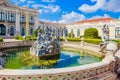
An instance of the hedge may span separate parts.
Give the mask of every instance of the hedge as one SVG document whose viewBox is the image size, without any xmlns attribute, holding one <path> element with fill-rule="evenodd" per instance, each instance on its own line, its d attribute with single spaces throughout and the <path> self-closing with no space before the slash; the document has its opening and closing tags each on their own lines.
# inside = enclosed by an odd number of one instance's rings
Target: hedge
<svg viewBox="0 0 120 80">
<path fill-rule="evenodd" d="M 3 42 L 3 38 L 0 38 L 0 42 Z"/>
<path fill-rule="evenodd" d="M 103 41 L 100 39 L 93 39 L 87 38 L 86 37 L 85 42 L 95 44 L 99 44 Z"/>
<path fill-rule="evenodd" d="M 120 46 L 120 40 L 112 40 L 114 39 L 110 40 L 113 41 L 119 44 Z"/>
<path fill-rule="evenodd" d="M 103 41 L 100 39 L 95 39 L 85 38 L 85 42 L 95 44 L 99 44 Z M 77 37 L 75 38 L 68 38 L 67 36 L 67 41 L 74 42 L 80 42 L 81 40 L 82 39 Z"/>
<path fill-rule="evenodd" d="M 81 40 L 81 38 L 74 37 L 76 38 L 71 38 L 67 37 L 67 39 L 66 37 L 67 41 L 76 42 L 80 42 Z"/>
<path fill-rule="evenodd" d="M 37 37 L 33 36 L 26 36 L 26 40 L 28 41 L 33 40 L 37 40 Z M 24 37 L 22 36 L 15 36 L 14 39 L 20 40 L 24 40 Z"/>
<path fill-rule="evenodd" d="M 59 38 L 59 41 L 63 41 L 63 37 L 61 35 Z"/>
</svg>

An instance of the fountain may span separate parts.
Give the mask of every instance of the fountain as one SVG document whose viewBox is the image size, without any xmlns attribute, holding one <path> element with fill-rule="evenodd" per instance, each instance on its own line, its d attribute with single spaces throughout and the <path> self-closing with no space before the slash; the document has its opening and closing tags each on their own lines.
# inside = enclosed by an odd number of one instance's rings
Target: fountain
<svg viewBox="0 0 120 80">
<path fill-rule="evenodd" d="M 30 54 L 35 56 L 39 56 L 41 60 L 42 59 L 53 59 L 58 58 L 57 55 L 59 56 L 60 54 L 60 49 L 59 51 L 60 47 L 59 49 L 58 39 L 57 36 L 54 40 L 53 35 L 53 33 L 51 29 L 47 27 L 45 29 L 44 27 L 44 32 L 40 32 L 42 31 L 38 30 L 38 35 L 37 39 L 34 43 L 30 49 Z"/>
</svg>

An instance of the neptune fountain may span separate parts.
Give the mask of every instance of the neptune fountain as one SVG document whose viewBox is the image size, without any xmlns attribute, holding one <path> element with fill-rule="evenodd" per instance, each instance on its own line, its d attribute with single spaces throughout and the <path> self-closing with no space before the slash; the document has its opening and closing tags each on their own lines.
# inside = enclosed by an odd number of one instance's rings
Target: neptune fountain
<svg viewBox="0 0 120 80">
<path fill-rule="evenodd" d="M 43 59 L 49 58 L 53 59 L 57 56 L 54 55 L 59 55 L 60 53 L 58 41 L 58 37 L 54 38 L 53 37 L 53 33 L 51 29 L 47 27 L 45 27 L 43 32 L 42 33 L 39 29 L 38 31 L 38 35 L 37 39 L 34 43 L 30 49 L 30 54 L 36 56 L 38 56 Z"/>
</svg>

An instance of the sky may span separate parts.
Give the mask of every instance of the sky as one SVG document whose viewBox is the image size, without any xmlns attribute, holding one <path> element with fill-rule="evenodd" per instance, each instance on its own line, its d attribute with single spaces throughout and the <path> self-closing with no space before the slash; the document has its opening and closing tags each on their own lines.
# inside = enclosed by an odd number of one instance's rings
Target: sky
<svg viewBox="0 0 120 80">
<path fill-rule="evenodd" d="M 111 17 L 117 19 L 119 19 L 120 21 L 120 0 L 11 0 L 9 1 L 16 5 L 16 1 L 19 6 L 26 6 L 30 8 L 36 8 L 38 9 L 40 13 L 39 14 L 39 20 L 42 21 L 53 22 L 64 23 L 68 23 L 77 22 L 83 20 L 91 19 Z"/>
</svg>

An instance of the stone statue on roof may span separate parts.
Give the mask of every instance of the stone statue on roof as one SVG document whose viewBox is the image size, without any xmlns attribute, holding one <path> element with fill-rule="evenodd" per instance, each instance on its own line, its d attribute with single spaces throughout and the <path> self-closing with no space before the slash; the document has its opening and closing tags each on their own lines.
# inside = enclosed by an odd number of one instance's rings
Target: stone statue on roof
<svg viewBox="0 0 120 80">
<path fill-rule="evenodd" d="M 107 25 L 104 25 L 102 29 L 102 36 L 101 37 L 103 42 L 109 41 L 109 29 Z"/>
<path fill-rule="evenodd" d="M 107 25 L 104 25 L 102 28 L 102 33 L 101 40 L 102 38 L 102 43 L 100 43 L 100 52 L 105 52 L 106 51 L 106 47 L 109 42 L 109 29 Z"/>
</svg>

